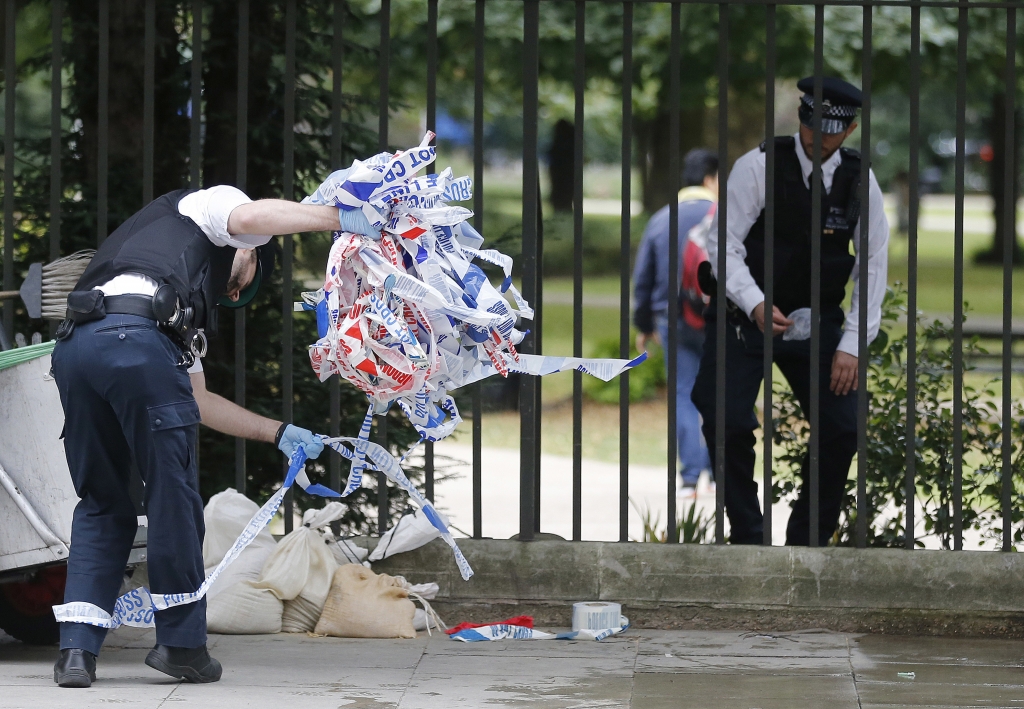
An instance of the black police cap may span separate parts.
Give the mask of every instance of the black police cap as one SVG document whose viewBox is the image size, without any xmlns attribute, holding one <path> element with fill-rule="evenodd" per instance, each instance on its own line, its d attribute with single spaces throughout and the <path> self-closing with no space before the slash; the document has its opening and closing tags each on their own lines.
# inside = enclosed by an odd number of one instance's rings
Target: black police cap
<svg viewBox="0 0 1024 709">
<path fill-rule="evenodd" d="M 834 77 L 822 77 L 822 98 L 834 106 L 849 106 L 858 108 L 862 107 L 862 93 L 860 89 L 841 79 Z M 814 76 L 802 78 L 797 84 L 798 89 L 813 97 L 814 91 Z"/>
<path fill-rule="evenodd" d="M 219 305 L 233 309 L 241 308 L 249 304 L 254 298 L 264 282 L 269 282 L 274 270 L 276 253 L 278 248 L 276 241 L 272 240 L 266 244 L 256 248 L 257 258 L 257 269 L 252 282 L 242 290 L 237 301 L 232 301 L 225 296 L 221 296 L 218 301 Z"/>
</svg>

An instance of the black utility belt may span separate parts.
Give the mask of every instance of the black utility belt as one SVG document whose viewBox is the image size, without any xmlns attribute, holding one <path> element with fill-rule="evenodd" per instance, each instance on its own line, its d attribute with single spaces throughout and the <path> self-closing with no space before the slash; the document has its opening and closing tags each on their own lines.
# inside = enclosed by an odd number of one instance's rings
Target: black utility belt
<svg viewBox="0 0 1024 709">
<path fill-rule="evenodd" d="M 182 363 L 192 367 L 196 357 L 204 357 L 209 346 L 203 330 L 193 327 L 194 311 L 192 307 L 182 307 L 173 286 L 162 285 L 154 296 L 133 294 L 106 296 L 100 290 L 76 291 L 69 294 L 67 316 L 58 329 L 57 340 L 64 339 L 71 335 L 75 325 L 102 319 L 109 315 L 122 314 L 133 315 L 153 320 L 182 350 Z"/>
</svg>

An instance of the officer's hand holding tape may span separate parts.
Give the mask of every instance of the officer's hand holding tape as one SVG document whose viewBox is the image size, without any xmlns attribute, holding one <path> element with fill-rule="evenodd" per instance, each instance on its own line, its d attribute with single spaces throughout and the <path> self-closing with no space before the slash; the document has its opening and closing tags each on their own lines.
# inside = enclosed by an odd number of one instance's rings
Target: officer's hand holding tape
<svg viewBox="0 0 1024 709">
<path fill-rule="evenodd" d="M 354 209 L 352 210 L 339 209 L 339 220 L 342 231 L 359 234 L 366 236 L 372 236 L 375 231 L 362 211 Z M 379 232 L 377 232 L 379 239 Z"/>
<path fill-rule="evenodd" d="M 276 441 L 277 447 L 290 459 L 297 448 L 301 445 L 308 459 L 316 459 L 323 450 L 324 445 L 320 437 L 315 435 L 310 431 L 291 424 L 282 424 L 277 434 Z"/>
</svg>

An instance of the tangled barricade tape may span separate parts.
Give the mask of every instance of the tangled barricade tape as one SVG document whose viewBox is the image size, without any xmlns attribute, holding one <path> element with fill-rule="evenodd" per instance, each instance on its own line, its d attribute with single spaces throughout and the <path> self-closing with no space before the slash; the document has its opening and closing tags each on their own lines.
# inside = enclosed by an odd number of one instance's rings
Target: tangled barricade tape
<svg viewBox="0 0 1024 709">
<path fill-rule="evenodd" d="M 367 235 L 336 231 L 322 290 L 304 294 L 303 309 L 316 310 L 319 339 L 309 348 L 312 367 L 322 382 L 337 374 L 365 393 L 371 403 L 357 437 L 345 440 L 353 447 L 342 454 L 352 461 L 344 496 L 359 488 L 371 449 L 368 439 L 374 415 L 383 415 L 393 403 L 402 409 L 424 441 L 437 441 L 449 436 L 462 420 L 451 391 L 496 374 L 507 377 L 510 372 L 539 375 L 575 369 L 607 381 L 646 360 L 646 352 L 633 360 L 556 357 L 521 354 L 515 349 L 529 332 L 519 327 L 535 313 L 512 282 L 512 258 L 495 250 L 482 248 L 484 239 L 469 223 L 472 211 L 449 203 L 472 199 L 472 179 L 454 176 L 450 167 L 437 174 L 415 175 L 437 158 L 430 131 L 416 148 L 391 154 L 382 153 L 329 176 L 304 202 L 362 211 L 375 232 Z M 495 288 L 475 260 L 500 268 L 504 276 L 500 288 Z M 381 448 L 372 461 L 392 479 L 393 457 Z M 446 530 L 438 527 L 456 554 L 465 579 L 471 574 Z"/>
</svg>

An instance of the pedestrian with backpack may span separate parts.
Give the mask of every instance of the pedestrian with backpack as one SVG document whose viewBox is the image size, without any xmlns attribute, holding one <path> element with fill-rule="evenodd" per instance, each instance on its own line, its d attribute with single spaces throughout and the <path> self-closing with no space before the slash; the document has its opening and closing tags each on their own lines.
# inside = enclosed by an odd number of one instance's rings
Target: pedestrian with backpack
<svg viewBox="0 0 1024 709">
<path fill-rule="evenodd" d="M 684 494 L 694 496 L 701 471 L 710 469 L 708 451 L 702 436 L 700 416 L 691 399 L 691 392 L 700 364 L 704 339 L 703 313 L 706 297 L 698 285 L 697 270 L 700 263 L 707 260 L 705 246 L 707 232 L 713 220 L 718 192 L 718 156 L 711 151 L 698 148 L 686 153 L 681 177 L 684 186 L 678 193 L 678 216 L 679 262 L 673 266 L 678 274 L 679 292 L 673 296 L 679 299 L 676 400 L 677 404 L 677 435 L 681 482 Z M 646 351 L 651 340 L 667 347 L 668 337 L 670 205 L 666 205 L 652 216 L 644 231 L 634 270 L 634 323 L 638 330 L 636 343 L 638 351 Z"/>
</svg>

